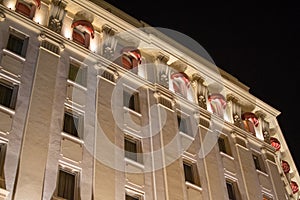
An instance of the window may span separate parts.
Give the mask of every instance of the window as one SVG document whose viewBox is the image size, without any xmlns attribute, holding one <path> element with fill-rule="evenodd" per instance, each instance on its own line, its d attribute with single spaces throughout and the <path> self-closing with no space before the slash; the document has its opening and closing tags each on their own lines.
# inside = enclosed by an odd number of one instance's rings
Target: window
<svg viewBox="0 0 300 200">
<path fill-rule="evenodd" d="M 86 87 L 87 83 L 87 67 L 85 66 L 80 66 L 80 65 L 76 63 L 76 64 L 71 62 L 69 68 L 68 79 L 81 85 L 85 87 Z"/>
<path fill-rule="evenodd" d="M 125 194 L 125 200 L 144 200 L 144 193 L 140 191 L 135 190 L 127 188 L 125 188 L 126 193 Z"/>
<path fill-rule="evenodd" d="M 179 114 L 177 115 L 178 129 L 179 131 L 186 134 L 190 136 L 193 136 L 189 128 L 189 120 L 188 118 L 183 116 Z"/>
<path fill-rule="evenodd" d="M 18 85 L 14 85 L 6 81 L 0 79 L 0 104 L 6 107 L 13 109 L 15 109 L 16 100 L 18 89 Z"/>
<path fill-rule="evenodd" d="M 132 137 L 128 136 L 125 136 L 124 139 L 124 143 L 125 157 L 131 160 L 133 160 L 137 162 L 142 163 L 142 152 L 141 141 Z"/>
<path fill-rule="evenodd" d="M 17 12 L 31 19 L 33 19 L 33 18 L 35 14 L 36 8 L 37 10 L 37 5 L 34 4 L 25 0 L 18 0 L 16 4 L 16 12 Z"/>
<path fill-rule="evenodd" d="M 231 152 L 229 142 L 227 136 L 221 135 L 218 137 L 218 141 L 219 151 L 224 153 L 228 155 L 231 155 Z"/>
<path fill-rule="evenodd" d="M 4 164 L 6 155 L 6 151 L 7 145 L 6 143 L 0 141 L 0 178 L 4 178 Z"/>
<path fill-rule="evenodd" d="M 254 163 L 256 169 L 260 171 L 265 172 L 265 168 L 261 155 L 257 154 L 254 154 L 252 155 Z"/>
<path fill-rule="evenodd" d="M 226 186 L 229 199 L 230 200 L 237 200 L 241 199 L 238 197 L 240 196 L 239 193 L 238 188 L 236 182 L 230 180 L 226 180 Z"/>
<path fill-rule="evenodd" d="M 64 119 L 63 130 L 64 132 L 76 137 L 80 137 L 82 136 L 83 128 L 83 116 L 76 112 L 72 112 L 72 110 L 66 110 L 64 114 Z"/>
<path fill-rule="evenodd" d="M 193 163 L 188 161 L 183 161 L 183 167 L 184 171 L 185 181 L 195 185 L 200 186 L 200 182 L 199 178 L 198 171 L 196 164 L 197 163 Z"/>
<path fill-rule="evenodd" d="M 28 37 L 14 29 L 12 29 L 11 27 L 6 49 L 14 53 L 19 55 L 20 56 L 25 57 L 26 54 L 28 41 Z"/>
<path fill-rule="evenodd" d="M 125 200 L 141 200 L 141 198 L 140 197 L 132 196 L 131 196 L 127 194 L 125 196 Z"/>
<path fill-rule="evenodd" d="M 57 195 L 55 196 L 63 198 L 67 200 L 77 200 L 79 195 L 79 191 L 78 186 L 79 188 L 78 179 L 79 177 L 78 172 L 72 172 L 71 170 L 63 169 L 59 169 L 57 187 Z"/>
<path fill-rule="evenodd" d="M 5 188 L 5 184 L 4 167 L 5 159 L 6 155 L 7 143 L 6 143 L 2 141 L 0 141 L 0 188 Z"/>
<path fill-rule="evenodd" d="M 128 108 L 137 112 L 140 112 L 139 97 L 139 93 L 137 92 L 129 92 L 128 90 L 124 89 L 123 92 L 123 105 Z"/>
</svg>

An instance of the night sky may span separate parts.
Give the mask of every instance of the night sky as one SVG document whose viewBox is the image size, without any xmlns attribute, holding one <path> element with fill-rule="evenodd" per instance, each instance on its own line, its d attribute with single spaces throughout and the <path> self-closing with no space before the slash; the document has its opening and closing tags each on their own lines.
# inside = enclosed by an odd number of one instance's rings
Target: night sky
<svg viewBox="0 0 300 200">
<path fill-rule="evenodd" d="M 300 64 L 300 6 L 294 1 L 278 1 L 274 0 L 271 4 L 264 1 L 240 1 L 236 2 L 230 1 L 182 1 L 183 4 L 178 4 L 177 1 L 156 0 L 148 1 L 142 1 L 106 0 L 111 4 L 137 19 L 141 20 L 154 27 L 169 29 L 179 32 L 186 35 L 199 43 L 207 52 L 217 66 L 234 76 L 241 82 L 250 87 L 249 92 L 263 101 L 281 112 L 277 119 L 281 130 L 285 138 L 298 169 L 300 169 L 300 159 L 297 146 L 298 147 L 300 140 L 300 131 L 296 128 L 300 123 L 300 118 L 297 116 L 300 110 L 297 95 L 299 82 L 298 68 Z"/>
</svg>

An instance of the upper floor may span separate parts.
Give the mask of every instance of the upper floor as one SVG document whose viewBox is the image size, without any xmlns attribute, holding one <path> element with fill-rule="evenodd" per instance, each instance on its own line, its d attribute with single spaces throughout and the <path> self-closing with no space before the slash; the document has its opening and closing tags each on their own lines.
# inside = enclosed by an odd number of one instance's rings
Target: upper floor
<svg viewBox="0 0 300 200">
<path fill-rule="evenodd" d="M 117 81 L 119 74 L 126 73 L 136 80 L 159 88 L 159 98 L 161 103 L 168 107 L 172 107 L 173 102 L 170 94 L 192 106 L 211 112 L 217 119 L 230 123 L 243 130 L 248 134 L 274 147 L 274 151 L 278 154 L 278 160 L 282 162 L 283 178 L 287 185 L 294 184 L 299 181 L 298 173 L 276 119 L 280 112 L 249 93 L 249 88 L 207 60 L 188 49 L 182 46 L 146 24 L 136 20 L 116 9 L 104 3 L 99 6 L 94 2 L 77 0 L 73 1 L 49 1 L 1 0 L 0 23 L 4 23 L 7 20 L 18 20 L 23 23 L 25 27 L 37 33 L 37 40 L 41 46 L 58 55 L 67 48 L 74 48 L 81 56 L 88 55 L 98 68 L 100 73 L 113 81 Z M 8 70 L 0 65 L 1 77 L 0 82 L 1 96 L 0 109 L 10 116 L 14 115 L 15 105 L 19 88 L 21 72 L 18 67 Z M 2 59 L 16 59 L 24 63 L 28 57 L 30 38 L 25 31 L 10 27 L 7 36 L 3 35 Z M 82 80 L 86 80 L 86 72 L 80 67 L 80 78 L 70 78 L 70 83 L 84 90 L 88 87 Z M 105 62 L 110 64 L 108 65 L 98 64 Z"/>
</svg>

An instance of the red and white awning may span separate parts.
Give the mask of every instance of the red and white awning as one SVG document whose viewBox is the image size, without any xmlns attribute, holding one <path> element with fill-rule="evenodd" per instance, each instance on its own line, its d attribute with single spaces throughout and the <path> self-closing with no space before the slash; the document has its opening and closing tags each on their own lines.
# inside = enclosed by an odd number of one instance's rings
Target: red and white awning
<svg viewBox="0 0 300 200">
<path fill-rule="evenodd" d="M 293 194 L 297 193 L 299 190 L 298 185 L 295 181 L 291 181 L 290 184 Z"/>
<path fill-rule="evenodd" d="M 271 137 L 270 140 L 270 144 L 274 147 L 276 151 L 279 151 L 281 147 L 280 141 L 276 138 L 275 137 Z"/>
<path fill-rule="evenodd" d="M 284 160 L 282 160 L 281 165 L 283 170 L 285 174 L 289 173 L 290 169 L 290 166 L 288 162 Z"/>
<path fill-rule="evenodd" d="M 259 123 L 259 121 L 257 117 L 254 113 L 250 112 L 247 112 L 243 113 L 241 117 L 242 117 L 242 120 L 248 120 L 252 122 L 255 127 L 257 127 Z"/>
<path fill-rule="evenodd" d="M 92 23 L 86 20 L 74 20 L 72 23 L 71 28 L 75 28 L 75 27 L 79 30 L 83 32 L 84 31 L 88 32 L 90 33 L 92 38 L 94 38 L 94 28 L 92 24 L 90 24 Z"/>
</svg>

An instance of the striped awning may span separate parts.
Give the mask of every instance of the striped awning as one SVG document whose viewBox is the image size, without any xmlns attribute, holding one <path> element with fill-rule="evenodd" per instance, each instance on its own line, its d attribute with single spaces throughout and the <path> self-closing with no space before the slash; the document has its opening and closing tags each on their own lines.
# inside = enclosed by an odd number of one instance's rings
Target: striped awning
<svg viewBox="0 0 300 200">
<path fill-rule="evenodd" d="M 92 24 L 90 24 L 92 23 L 86 20 L 74 20 L 72 23 L 71 28 L 73 28 L 77 27 L 78 29 L 82 31 L 86 31 L 90 33 L 92 38 L 94 38 L 94 28 Z"/>
</svg>

